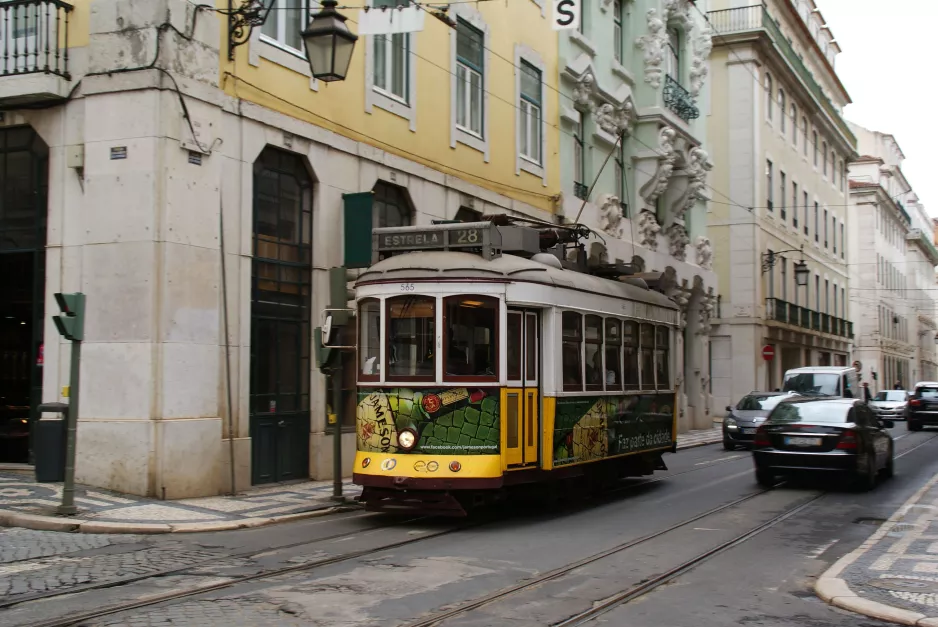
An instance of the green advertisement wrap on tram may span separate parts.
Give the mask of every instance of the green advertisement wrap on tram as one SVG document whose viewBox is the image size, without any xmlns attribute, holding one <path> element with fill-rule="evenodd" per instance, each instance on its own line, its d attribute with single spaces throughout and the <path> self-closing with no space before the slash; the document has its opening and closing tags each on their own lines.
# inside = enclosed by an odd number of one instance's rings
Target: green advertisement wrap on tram
<svg viewBox="0 0 938 627">
<path fill-rule="evenodd" d="M 621 396 L 562 397 L 557 399 L 554 424 L 554 434 L 553 463 L 555 467 L 569 464 L 601 459 L 614 456 L 671 447 L 672 441 L 674 393 Z"/>
<path fill-rule="evenodd" d="M 381 389 L 359 388 L 357 415 L 357 450 L 365 452 L 442 454 L 459 455 L 500 454 L 499 416 L 499 388 L 480 389 L 458 388 L 411 389 L 407 388 Z M 417 434 L 417 444 L 408 452 L 398 445 L 398 434 L 408 428 Z"/>
</svg>

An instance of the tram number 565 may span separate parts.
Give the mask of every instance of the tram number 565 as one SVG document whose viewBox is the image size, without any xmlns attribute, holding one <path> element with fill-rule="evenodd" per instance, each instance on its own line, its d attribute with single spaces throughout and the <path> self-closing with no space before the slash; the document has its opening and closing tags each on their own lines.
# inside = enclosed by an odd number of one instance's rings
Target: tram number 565
<svg viewBox="0 0 938 627">
<path fill-rule="evenodd" d="M 400 291 L 403 292 L 411 292 L 415 291 L 415 287 L 414 284 L 410 283 L 403 283 L 405 284 L 400 284 Z"/>
</svg>

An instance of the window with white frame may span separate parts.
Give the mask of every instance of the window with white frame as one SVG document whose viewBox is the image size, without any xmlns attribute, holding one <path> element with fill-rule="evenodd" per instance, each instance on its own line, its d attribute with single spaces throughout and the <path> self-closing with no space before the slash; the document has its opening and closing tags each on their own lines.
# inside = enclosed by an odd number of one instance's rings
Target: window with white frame
<svg viewBox="0 0 938 627">
<path fill-rule="evenodd" d="M 681 43 L 680 31 L 674 27 L 670 27 L 666 30 L 668 36 L 665 61 L 666 65 L 665 69 L 667 74 L 676 81 L 680 83 L 681 79 L 680 71 L 681 67 L 680 47 Z"/>
<path fill-rule="evenodd" d="M 766 101 L 766 119 L 771 121 L 773 117 L 773 98 L 774 100 L 773 83 L 772 78 L 770 74 L 766 74 L 765 79 Z"/>
<path fill-rule="evenodd" d="M 803 136 L 803 153 L 806 158 L 808 155 L 808 142 L 809 138 L 808 135 L 809 131 L 807 118 L 802 116 Z"/>
<path fill-rule="evenodd" d="M 622 17 L 623 9 L 622 4 L 624 0 L 613 0 L 613 21 L 614 25 L 613 30 L 613 49 L 615 61 L 622 62 Z"/>
<path fill-rule="evenodd" d="M 483 133 L 483 112 L 484 38 L 483 33 L 459 18 L 456 30 L 456 55 L 457 59 L 456 78 L 456 127 L 481 137 Z"/>
<path fill-rule="evenodd" d="M 520 93 L 519 102 L 521 126 L 519 130 L 520 146 L 521 155 L 537 164 L 541 164 L 541 117 L 542 113 L 541 80 L 541 72 L 530 64 L 522 60 L 520 66 Z"/>
<path fill-rule="evenodd" d="M 390 96 L 406 104 L 409 97 L 409 69 L 410 35 L 406 34 L 373 35 L 374 57 L 373 82 L 374 88 L 385 95 Z M 373 0 L 372 6 L 376 8 L 390 8 L 409 5 L 409 0 Z"/>
<path fill-rule="evenodd" d="M 292 50 L 305 53 L 301 36 L 301 32 L 307 28 L 311 10 L 312 0 L 281 0 L 272 9 L 261 29 L 262 36 Z"/>
<path fill-rule="evenodd" d="M 791 115 L 791 129 L 792 137 L 791 137 L 793 146 L 797 147 L 798 136 L 798 132 L 797 115 L 798 114 L 797 105 L 793 102 L 790 107 Z"/>
<path fill-rule="evenodd" d="M 780 132 L 784 134 L 786 130 L 786 119 L 785 110 L 786 98 L 785 93 L 783 89 L 779 88 L 778 93 L 778 102 L 780 125 Z"/>
</svg>

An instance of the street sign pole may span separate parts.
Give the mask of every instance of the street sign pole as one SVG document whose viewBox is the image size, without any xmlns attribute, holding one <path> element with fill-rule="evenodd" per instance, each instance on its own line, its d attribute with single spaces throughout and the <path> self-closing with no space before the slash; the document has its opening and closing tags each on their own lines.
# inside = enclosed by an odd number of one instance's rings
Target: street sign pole
<svg viewBox="0 0 938 627">
<path fill-rule="evenodd" d="M 74 515 L 78 512 L 74 502 L 74 486 L 77 428 L 80 394 L 80 364 L 85 306 L 85 295 L 81 293 L 56 293 L 55 298 L 61 312 L 60 315 L 53 316 L 53 320 L 60 334 L 72 342 L 69 389 L 69 403 L 66 418 L 66 441 L 65 472 L 62 501 L 57 513 L 64 515 Z"/>
</svg>

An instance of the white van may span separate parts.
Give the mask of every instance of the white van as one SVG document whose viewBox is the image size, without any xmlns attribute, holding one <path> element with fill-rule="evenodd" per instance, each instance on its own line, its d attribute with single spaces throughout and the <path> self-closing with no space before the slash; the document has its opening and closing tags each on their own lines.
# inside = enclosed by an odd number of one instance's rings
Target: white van
<svg viewBox="0 0 938 627">
<path fill-rule="evenodd" d="M 804 395 L 817 395 L 850 398 L 859 398 L 861 393 L 859 387 L 859 375 L 856 369 L 849 367 L 814 366 L 791 369 L 785 372 L 783 392 L 794 392 Z"/>
</svg>

